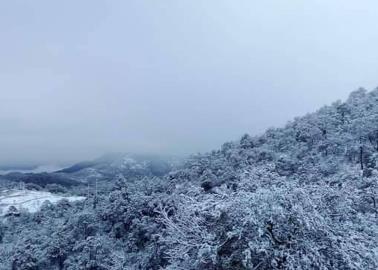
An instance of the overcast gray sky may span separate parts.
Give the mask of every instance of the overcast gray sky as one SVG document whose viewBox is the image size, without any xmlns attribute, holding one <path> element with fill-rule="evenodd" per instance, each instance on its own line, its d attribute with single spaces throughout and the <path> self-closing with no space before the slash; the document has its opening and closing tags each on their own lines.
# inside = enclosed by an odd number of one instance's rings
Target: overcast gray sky
<svg viewBox="0 0 378 270">
<path fill-rule="evenodd" d="M 92 158 L 110 151 L 144 152 L 178 154 L 201 152 L 217 148 L 225 141 L 236 139 L 244 133 L 258 134 L 268 127 L 283 125 L 286 121 L 339 99 L 345 99 L 349 92 L 361 86 L 371 90 L 378 85 L 378 2 L 374 0 L 306 0 L 274 1 L 270 0 L 226 1 L 141 0 L 111 1 L 89 0 L 83 1 L 14 0 L 0 2 L 0 126 L 0 164 L 27 162 L 55 163 Z"/>
</svg>

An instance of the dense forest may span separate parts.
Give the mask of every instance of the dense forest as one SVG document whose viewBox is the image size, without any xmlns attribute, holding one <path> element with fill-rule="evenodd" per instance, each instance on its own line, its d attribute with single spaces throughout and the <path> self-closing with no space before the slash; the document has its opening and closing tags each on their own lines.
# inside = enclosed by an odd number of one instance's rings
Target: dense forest
<svg viewBox="0 0 378 270">
<path fill-rule="evenodd" d="M 156 174 L 140 174 L 130 177 L 119 172 L 108 175 L 105 191 L 101 190 L 101 185 L 83 201 L 73 202 L 63 200 L 56 204 L 46 202 L 38 213 L 21 212 L 16 215 L 8 214 L 0 221 L 0 269 L 38 270 L 43 269 L 92 270 L 113 269 L 221 270 L 304 269 L 378 269 L 378 89 L 369 92 L 362 89 L 353 92 L 345 102 L 338 101 L 315 112 L 295 119 L 282 128 L 273 128 L 258 136 L 243 135 L 240 140 L 226 143 L 218 150 L 188 157 L 184 164 Z M 71 192 L 76 186 L 67 186 L 65 192 Z M 73 166 L 68 172 L 78 172 L 78 168 Z"/>
</svg>

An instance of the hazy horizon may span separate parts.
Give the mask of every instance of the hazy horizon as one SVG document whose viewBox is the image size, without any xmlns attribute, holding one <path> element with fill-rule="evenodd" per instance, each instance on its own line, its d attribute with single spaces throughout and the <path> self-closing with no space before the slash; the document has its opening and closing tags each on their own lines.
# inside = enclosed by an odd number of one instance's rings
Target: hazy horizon
<svg viewBox="0 0 378 270">
<path fill-rule="evenodd" d="M 281 126 L 292 119 L 340 99 L 345 100 L 351 91 L 361 87 L 371 90 L 378 85 L 378 58 L 375 45 L 378 41 L 378 25 L 375 12 L 378 3 L 373 1 L 272 1 L 115 1 L 72 1 L 56 2 L 38 1 L 5 1 L 0 4 L 0 28 L 3 35 L 0 47 L 0 123 L 2 130 L 0 137 L 0 165 L 25 164 L 65 164 L 95 158 L 109 152 L 122 152 L 179 155 L 208 151 L 219 148 L 223 142 L 237 139 L 245 133 L 260 134 L 267 128 Z"/>
</svg>

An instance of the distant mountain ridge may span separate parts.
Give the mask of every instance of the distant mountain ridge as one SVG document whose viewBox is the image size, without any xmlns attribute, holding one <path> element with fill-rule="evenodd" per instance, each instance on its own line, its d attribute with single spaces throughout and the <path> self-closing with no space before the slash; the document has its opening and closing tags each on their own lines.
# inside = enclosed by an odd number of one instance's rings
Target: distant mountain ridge
<svg viewBox="0 0 378 270">
<path fill-rule="evenodd" d="M 123 175 L 124 177 L 132 179 L 140 177 L 145 177 L 162 176 L 171 171 L 173 167 L 179 163 L 179 159 L 168 157 L 162 157 L 155 155 L 146 155 L 123 153 L 110 153 L 93 160 L 80 162 L 69 167 L 64 168 L 54 172 L 39 172 L 33 173 L 13 172 L 0 175 L 0 180 L 3 179 L 7 181 L 19 183 L 20 182 L 38 185 L 41 187 L 52 184 L 57 184 L 68 188 L 92 182 L 96 180 L 103 181 L 112 181 L 118 175 Z"/>
<path fill-rule="evenodd" d="M 118 174 L 124 174 L 125 177 L 130 176 L 162 176 L 169 172 L 178 162 L 178 159 L 169 157 L 163 157 L 155 155 L 148 155 L 124 153 L 109 153 L 91 161 L 86 161 L 75 164 L 67 168 L 58 171 L 55 173 L 75 174 L 75 173 L 79 174 L 84 171 L 90 169 L 104 175 L 108 175 L 114 176 Z"/>
</svg>

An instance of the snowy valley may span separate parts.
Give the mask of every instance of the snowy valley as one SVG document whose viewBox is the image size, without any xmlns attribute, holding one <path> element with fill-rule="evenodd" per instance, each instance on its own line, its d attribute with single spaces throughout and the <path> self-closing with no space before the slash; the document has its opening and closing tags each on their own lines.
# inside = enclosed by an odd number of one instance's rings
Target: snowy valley
<svg viewBox="0 0 378 270">
<path fill-rule="evenodd" d="M 85 197 L 81 196 L 63 196 L 44 191 L 27 190 L 6 190 L 0 191 L 0 216 L 4 216 L 8 214 L 14 214 L 14 211 L 20 212 L 21 211 L 26 211 L 30 213 L 34 213 L 38 211 L 45 202 L 54 203 L 64 199 L 70 202 L 85 200 Z"/>
</svg>

